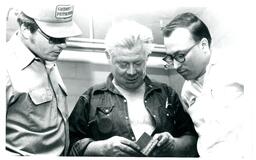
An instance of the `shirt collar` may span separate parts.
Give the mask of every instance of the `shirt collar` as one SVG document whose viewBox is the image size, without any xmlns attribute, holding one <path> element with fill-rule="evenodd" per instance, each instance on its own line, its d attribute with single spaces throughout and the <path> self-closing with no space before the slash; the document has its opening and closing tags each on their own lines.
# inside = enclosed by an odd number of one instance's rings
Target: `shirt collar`
<svg viewBox="0 0 256 160">
<path fill-rule="evenodd" d="M 206 68 L 206 72 L 204 77 L 208 77 L 208 75 L 210 72 L 211 68 L 215 66 L 220 60 L 220 55 L 219 57 L 216 53 L 218 53 L 219 55 L 220 51 L 215 52 L 217 51 L 216 50 L 215 48 L 214 53 L 212 51 L 209 63 Z"/>
<path fill-rule="evenodd" d="M 16 46 L 11 48 L 11 49 L 15 49 L 15 54 L 18 60 L 17 62 L 19 63 L 20 70 L 22 70 L 24 69 L 31 64 L 34 60 L 38 61 L 42 61 L 32 53 L 24 44 L 20 39 L 19 35 L 20 33 L 18 30 L 12 37 L 10 41 L 11 46 Z"/>
<path fill-rule="evenodd" d="M 206 73 L 205 73 L 199 77 L 195 80 L 191 80 L 189 81 L 192 85 L 195 84 L 201 87 L 202 87 L 204 82 L 204 78 Z"/>
<path fill-rule="evenodd" d="M 47 69 L 51 71 L 56 64 L 56 61 L 45 61 L 45 65 Z"/>
</svg>

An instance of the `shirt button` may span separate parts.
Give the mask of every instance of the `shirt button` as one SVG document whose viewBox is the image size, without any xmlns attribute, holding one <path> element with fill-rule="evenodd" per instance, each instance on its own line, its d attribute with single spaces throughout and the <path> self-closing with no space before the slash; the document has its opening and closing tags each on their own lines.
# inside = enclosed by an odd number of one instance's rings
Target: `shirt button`
<svg viewBox="0 0 256 160">
<path fill-rule="evenodd" d="M 134 140 L 135 140 L 135 137 L 132 136 L 131 139 Z"/>
</svg>

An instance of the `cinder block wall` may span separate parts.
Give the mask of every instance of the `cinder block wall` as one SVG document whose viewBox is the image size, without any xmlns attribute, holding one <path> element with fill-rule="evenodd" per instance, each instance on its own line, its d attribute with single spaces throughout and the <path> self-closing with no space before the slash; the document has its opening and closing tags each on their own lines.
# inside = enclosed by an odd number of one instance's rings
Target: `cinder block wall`
<svg viewBox="0 0 256 160">
<path fill-rule="evenodd" d="M 66 61 L 62 61 L 64 60 L 58 62 L 59 71 L 68 90 L 68 103 L 70 111 L 71 112 L 80 95 L 85 91 L 91 86 L 98 83 L 103 82 L 107 79 L 106 78 L 110 72 L 110 68 L 109 65 L 105 64 L 96 64 L 88 62 Z M 148 68 L 147 70 L 148 76 L 152 79 L 169 84 L 172 87 L 179 93 L 180 93 L 180 89 L 183 83 L 183 79 L 173 70 L 165 70 L 161 68 Z"/>
</svg>

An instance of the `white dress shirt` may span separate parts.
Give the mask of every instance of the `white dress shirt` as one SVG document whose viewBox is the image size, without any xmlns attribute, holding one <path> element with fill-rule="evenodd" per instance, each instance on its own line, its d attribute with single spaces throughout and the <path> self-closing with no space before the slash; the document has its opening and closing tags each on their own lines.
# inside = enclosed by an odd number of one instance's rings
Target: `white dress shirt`
<svg viewBox="0 0 256 160">
<path fill-rule="evenodd" d="M 195 128 L 199 135 L 198 143 L 197 146 L 200 157 L 214 158 L 226 158 L 230 157 L 237 158 L 246 158 L 250 153 L 251 146 L 250 139 L 250 133 L 248 127 L 250 120 L 250 111 L 249 106 L 245 105 L 244 100 L 244 87 L 243 72 L 238 62 L 235 58 L 221 53 L 217 56 L 222 59 L 217 59 L 216 55 L 212 54 L 212 56 L 203 79 L 203 83 L 192 81 L 186 81 L 182 91 L 182 100 L 187 111 L 190 115 L 195 126 Z"/>
</svg>

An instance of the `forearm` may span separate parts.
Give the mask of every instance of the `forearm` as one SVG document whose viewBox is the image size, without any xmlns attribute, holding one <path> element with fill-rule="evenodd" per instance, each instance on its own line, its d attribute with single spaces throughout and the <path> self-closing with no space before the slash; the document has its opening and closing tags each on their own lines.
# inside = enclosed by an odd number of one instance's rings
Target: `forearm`
<svg viewBox="0 0 256 160">
<path fill-rule="evenodd" d="M 189 135 L 185 135 L 177 138 L 174 138 L 174 146 L 171 152 L 172 156 L 179 157 L 184 157 L 188 156 L 192 157 L 193 156 L 197 156 L 197 138 L 194 136 Z"/>
<path fill-rule="evenodd" d="M 89 138 L 85 138 L 80 140 L 79 140 L 73 143 L 73 145 L 71 142 L 71 146 L 70 149 L 71 147 L 69 154 L 71 156 L 81 156 L 85 155 L 85 152 L 89 144 L 93 142 L 93 140 Z"/>
<path fill-rule="evenodd" d="M 102 141 L 94 141 L 90 143 L 89 143 L 86 149 L 85 150 L 84 155 L 87 156 L 104 156 L 104 152 L 103 151 L 104 147 L 101 142 Z"/>
</svg>

